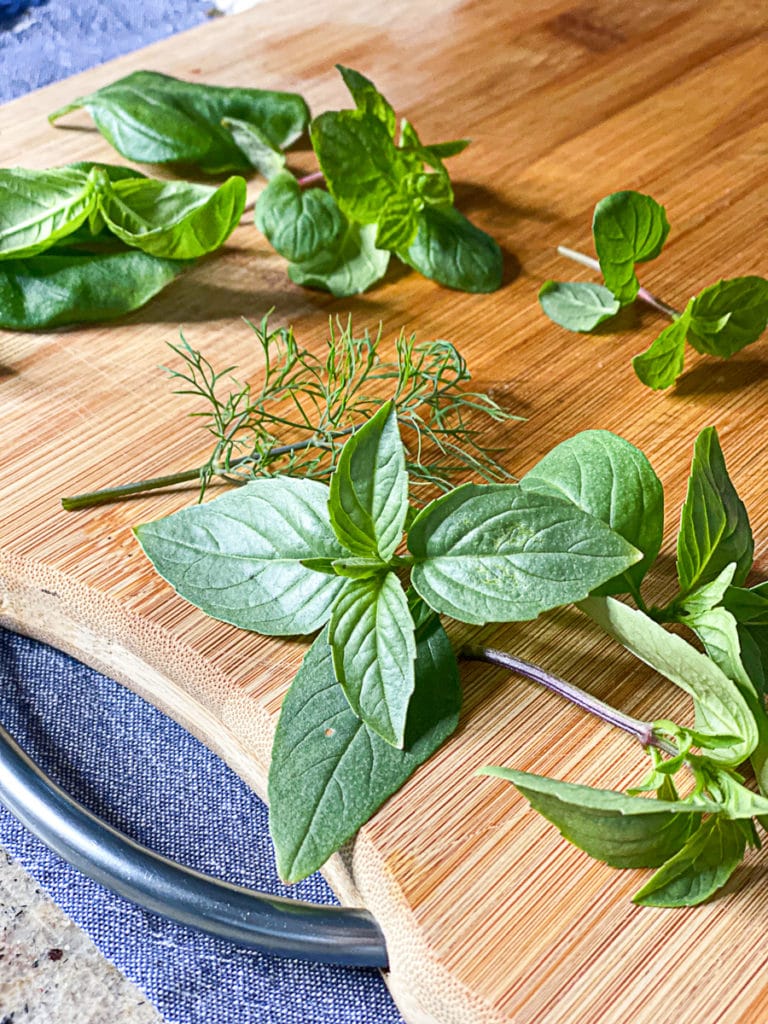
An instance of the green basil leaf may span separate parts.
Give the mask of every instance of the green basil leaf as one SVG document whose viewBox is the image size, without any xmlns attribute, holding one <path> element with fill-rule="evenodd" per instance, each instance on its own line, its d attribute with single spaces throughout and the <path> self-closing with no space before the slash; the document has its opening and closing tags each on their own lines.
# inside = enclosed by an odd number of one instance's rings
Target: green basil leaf
<svg viewBox="0 0 768 1024">
<path fill-rule="evenodd" d="M 396 118 L 393 108 L 370 80 L 358 72 L 340 64 L 336 66 L 353 98 L 357 109 L 379 120 L 385 125 L 390 138 L 394 138 Z"/>
<path fill-rule="evenodd" d="M 236 145 L 245 155 L 250 165 L 260 174 L 270 180 L 283 170 L 286 162 L 284 154 L 281 149 L 273 145 L 267 136 L 255 125 L 237 118 L 225 117 L 221 123 L 223 128 L 230 132 Z"/>
<path fill-rule="evenodd" d="M 194 259 L 220 247 L 238 224 L 246 202 L 246 184 L 241 177 L 233 177 L 218 188 L 181 182 L 166 182 L 149 179 L 130 179 L 116 182 L 102 200 L 102 213 L 109 229 L 124 242 L 156 256 L 180 259 Z"/>
<path fill-rule="evenodd" d="M 375 242 L 376 228 L 374 224 L 361 225 L 350 221 L 342 237 L 334 250 L 320 253 L 315 259 L 289 264 L 289 276 L 293 282 L 302 286 L 327 290 L 336 297 L 347 297 L 361 293 L 383 277 L 386 272 L 390 257 L 388 251 L 377 248 Z"/>
<path fill-rule="evenodd" d="M 416 561 L 412 571 L 412 585 L 433 609 L 468 623 L 533 619 L 543 611 L 578 600 L 640 559 L 642 554 L 603 523 L 567 501 L 544 494 L 531 493 L 518 485 L 466 485 L 430 503 L 417 517 L 408 535 L 408 545 Z"/>
<path fill-rule="evenodd" d="M 142 306 L 174 279 L 186 267 L 185 263 L 153 257 L 138 251 L 91 253 L 53 249 L 23 260 L 8 260 L 0 262 L 0 326 L 9 329 L 26 330 L 78 323 L 114 319 Z"/>
<path fill-rule="evenodd" d="M 493 292 L 501 286 L 503 266 L 501 250 L 495 240 L 478 228 L 452 207 L 426 206 L 417 216 L 417 234 L 407 249 L 399 249 L 397 255 L 406 263 L 428 278 L 447 287 L 474 293 Z"/>
<path fill-rule="evenodd" d="M 0 260 L 38 255 L 85 223 L 96 204 L 96 186 L 88 172 L 79 168 L 62 167 L 49 170 L 29 170 L 21 168 L 0 169 Z"/>
<path fill-rule="evenodd" d="M 595 858 L 617 868 L 656 867 L 680 850 L 703 813 L 717 808 L 715 804 L 674 802 L 625 795 L 619 792 L 575 784 L 508 768 L 490 767 L 482 769 L 482 774 L 499 777 L 513 783 L 535 810 L 556 826 L 566 839 Z"/>
<path fill-rule="evenodd" d="M 84 107 L 88 110 L 102 135 L 127 159 L 147 163 L 181 163 L 194 165 L 209 174 L 248 170 L 253 166 L 247 155 L 236 143 L 231 132 L 221 125 L 224 118 L 236 119 L 254 125 L 275 148 L 284 148 L 303 133 L 310 118 L 306 102 L 299 95 L 254 89 L 228 88 L 184 81 L 151 71 L 137 71 L 50 114 L 51 123 L 68 112 Z"/>
<path fill-rule="evenodd" d="M 391 558 L 401 539 L 408 503 L 408 476 L 406 471 L 404 450 L 399 433 L 396 408 L 393 402 L 387 402 L 345 443 L 330 483 L 329 511 L 332 525 L 338 539 L 351 553 L 365 557 L 377 557 L 385 562 Z"/>
<path fill-rule="evenodd" d="M 281 172 L 273 178 L 257 200 L 255 213 L 256 225 L 279 254 L 290 261 L 299 263 L 312 260 L 326 253 L 335 253 L 343 241 L 349 225 L 332 196 L 324 190 L 313 188 L 305 190 L 300 188 L 295 177 L 288 172 Z"/>
<path fill-rule="evenodd" d="M 614 316 L 620 310 L 620 305 L 608 288 L 597 284 L 576 282 L 561 282 L 549 280 L 542 285 L 538 295 L 539 302 L 543 311 L 552 321 L 569 330 L 579 332 L 590 332 L 598 325 Z"/>
<path fill-rule="evenodd" d="M 310 129 L 311 140 L 329 190 L 346 216 L 362 224 L 375 224 L 388 198 L 397 192 L 399 182 L 411 169 L 405 158 L 395 146 L 386 125 L 376 117 L 359 110 L 346 111 L 328 111 L 313 120 Z"/>
<path fill-rule="evenodd" d="M 719 815 L 714 815 L 702 822 L 679 853 L 665 863 L 633 897 L 633 902 L 646 906 L 671 907 L 692 906 L 702 903 L 726 883 L 743 858 L 747 842 L 751 835 L 750 823 L 730 820 Z"/>
<path fill-rule="evenodd" d="M 707 788 L 711 795 L 721 807 L 723 816 L 733 820 L 742 820 L 746 821 L 754 817 L 768 817 L 768 799 L 764 796 L 749 789 L 743 784 L 743 778 L 723 769 L 716 769 L 710 771 L 710 778 L 707 784 Z"/>
<path fill-rule="evenodd" d="M 664 329 L 645 352 L 635 356 L 632 361 L 633 368 L 640 381 L 647 386 L 657 390 L 664 389 L 672 385 L 683 372 L 685 347 L 688 325 L 688 318 L 686 313 Z"/>
<path fill-rule="evenodd" d="M 596 594 L 635 592 L 659 552 L 663 535 L 663 516 L 664 502 L 662 485 L 645 455 L 624 439 L 603 429 L 581 432 L 555 447 L 523 477 L 519 484 L 527 491 L 549 494 L 567 500 L 604 523 L 643 553 L 644 558 L 619 576 L 598 588 Z"/>
<path fill-rule="evenodd" d="M 674 608 L 678 621 L 687 621 L 687 617 L 692 617 L 707 612 L 721 604 L 729 588 L 736 569 L 736 563 L 729 563 L 715 579 L 693 590 L 683 599 L 675 602 Z"/>
<path fill-rule="evenodd" d="M 692 346 L 699 352 L 727 358 L 758 339 L 768 325 L 768 280 L 758 276 L 746 276 L 727 280 L 721 280 L 703 290 L 689 304 L 690 321 L 688 339 Z"/>
<path fill-rule="evenodd" d="M 345 584 L 344 579 L 304 567 L 302 560 L 340 557 L 344 553 L 333 534 L 327 515 L 328 488 L 314 480 L 277 477 L 257 480 L 208 503 L 185 509 L 163 519 L 142 525 L 134 529 L 140 544 L 158 572 L 181 596 L 214 618 L 269 635 L 307 634 L 319 628 L 329 619 L 332 607 Z"/>
<path fill-rule="evenodd" d="M 381 738 L 354 714 L 336 681 L 326 632 L 315 640 L 285 698 L 275 736 L 269 778 L 270 828 L 276 851 L 279 874 L 287 881 L 297 881 L 319 868 L 335 850 L 339 849 L 445 740 L 456 728 L 461 699 L 456 658 L 437 616 L 431 615 L 418 629 L 414 692 L 409 706 L 404 749 L 400 751 Z"/>
<path fill-rule="evenodd" d="M 737 628 L 742 662 L 746 671 L 756 688 L 763 698 L 768 694 L 768 628 L 738 624 Z"/>
<path fill-rule="evenodd" d="M 454 203 L 454 195 L 449 176 L 444 170 L 439 173 L 426 173 L 422 171 L 410 173 L 404 177 L 402 184 L 402 188 L 405 194 L 422 205 L 449 206 Z"/>
<path fill-rule="evenodd" d="M 739 623 L 758 626 L 768 626 L 768 582 L 763 582 L 750 589 L 734 586 L 730 586 L 725 592 L 723 599 L 724 606 L 732 613 Z"/>
<path fill-rule="evenodd" d="M 712 427 L 703 429 L 696 439 L 686 499 L 682 511 L 677 544 L 677 571 L 682 595 L 714 579 L 731 563 L 737 564 L 733 582 L 737 585 L 743 583 L 752 565 L 754 546 L 747 512 L 729 478 L 716 430 Z"/>
<path fill-rule="evenodd" d="M 650 260 L 659 255 L 669 232 L 669 226 L 664 208 L 649 196 L 633 191 L 621 191 L 605 197 L 595 207 L 592 227 L 594 242 L 605 284 L 623 306 L 636 299 L 639 285 L 634 269 L 636 264 Z"/>
<path fill-rule="evenodd" d="M 595 598 L 591 597 L 579 604 L 585 613 L 634 655 L 681 688 L 694 699 L 696 731 L 716 736 L 732 736 L 741 738 L 729 747 L 717 747 L 707 751 L 712 760 L 726 765 L 737 765 L 743 762 L 757 746 L 759 738 L 757 725 L 749 706 L 737 685 L 708 657 L 695 649 L 681 637 L 666 630 L 648 616 L 610 597 Z"/>
<path fill-rule="evenodd" d="M 403 748 L 407 712 L 414 686 L 414 664 L 416 653 L 414 626 L 402 586 L 394 573 L 388 572 L 375 578 L 357 580 L 347 585 L 334 605 L 329 626 L 329 638 L 336 675 L 352 709 L 369 728 L 395 747 Z"/>
<path fill-rule="evenodd" d="M 445 171 L 443 161 L 462 152 L 470 143 L 469 139 L 455 140 L 428 145 L 422 143 L 415 129 L 404 117 L 401 121 L 399 147 L 420 163 L 426 164 L 438 171 Z"/>
<path fill-rule="evenodd" d="M 388 198 L 382 210 L 377 224 L 376 245 L 379 249 L 396 250 L 411 243 L 416 233 L 418 225 L 417 216 L 417 208 L 412 198 L 408 196 L 397 193 Z"/>
</svg>

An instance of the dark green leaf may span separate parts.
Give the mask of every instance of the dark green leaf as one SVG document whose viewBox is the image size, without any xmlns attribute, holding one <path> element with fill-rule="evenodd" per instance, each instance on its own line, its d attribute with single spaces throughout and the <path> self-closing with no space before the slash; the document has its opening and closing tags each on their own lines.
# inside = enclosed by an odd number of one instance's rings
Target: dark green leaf
<svg viewBox="0 0 768 1024">
<path fill-rule="evenodd" d="M 408 503 L 408 482 L 403 445 L 400 439 L 396 408 L 393 402 L 387 402 L 345 443 L 330 484 L 329 510 L 332 526 L 340 542 L 354 554 L 366 557 L 377 557 L 385 562 L 391 558 L 401 539 Z"/>
<path fill-rule="evenodd" d="M 275 845 L 280 876 L 294 882 L 317 870 L 335 850 L 339 849 L 444 741 L 456 728 L 461 699 L 455 656 L 438 618 L 432 614 L 426 620 L 418 613 L 413 617 L 421 623 L 417 633 L 416 682 L 409 708 L 404 751 L 393 748 L 355 716 L 335 678 L 326 633 L 315 639 L 284 701 L 274 741 L 269 781 L 270 827 Z"/>
<path fill-rule="evenodd" d="M 719 815 L 714 815 L 702 822 L 678 854 L 664 864 L 634 896 L 634 902 L 646 906 L 673 907 L 697 905 L 707 899 L 725 884 L 743 858 L 747 842 L 751 837 L 751 829 L 748 822 L 730 820 Z"/>
<path fill-rule="evenodd" d="M 565 838 L 593 857 L 617 868 L 656 867 L 683 848 L 691 830 L 707 810 L 715 809 L 714 805 L 673 802 L 630 796 L 617 792 L 575 784 L 508 768 L 490 767 L 482 769 L 482 773 L 502 778 L 513 783 L 536 811 L 553 823 Z"/>
<path fill-rule="evenodd" d="M 390 138 L 394 138 L 396 118 L 393 108 L 370 80 L 358 72 L 350 68 L 337 64 L 336 66 L 352 96 L 357 109 L 380 120 L 386 127 Z"/>
<path fill-rule="evenodd" d="M 347 221 L 332 196 L 324 190 L 313 188 L 302 190 L 293 174 L 282 172 L 273 178 L 257 200 L 255 216 L 257 226 L 280 255 L 292 262 L 299 263 L 312 260 L 323 254 L 333 254 L 338 249 L 347 231 Z"/>
<path fill-rule="evenodd" d="M 747 276 L 728 280 L 721 280 L 703 290 L 689 303 L 690 322 L 688 340 L 697 351 L 727 358 L 758 339 L 765 329 L 768 322 L 768 281 L 759 276 Z"/>
<path fill-rule="evenodd" d="M 249 163 L 257 172 L 269 180 L 273 178 L 283 170 L 286 162 L 284 154 L 280 148 L 274 146 L 266 135 L 257 126 L 245 121 L 235 118 L 223 118 L 221 123 L 223 128 L 231 132 L 234 142 L 245 155 Z"/>
<path fill-rule="evenodd" d="M 418 228 L 415 238 L 408 248 L 397 253 L 402 260 L 427 277 L 444 286 L 469 292 L 485 293 L 494 291 L 501 286 L 503 265 L 501 250 L 495 240 L 475 226 L 454 208 L 427 206 L 417 216 Z"/>
<path fill-rule="evenodd" d="M 543 611 L 578 600 L 641 559 L 641 553 L 597 519 L 563 499 L 530 492 L 517 485 L 466 485 L 430 503 L 417 517 L 408 536 L 408 545 L 416 560 L 412 573 L 412 585 L 432 608 L 468 623 L 533 619 Z"/>
<path fill-rule="evenodd" d="M 383 277 L 386 272 L 390 253 L 375 246 L 376 228 L 374 224 L 362 225 L 350 222 L 340 242 L 335 250 L 321 253 L 312 260 L 289 264 L 289 276 L 296 284 L 325 290 L 337 297 L 347 297 L 361 293 Z"/>
<path fill-rule="evenodd" d="M 39 254 L 79 228 L 88 218 L 96 203 L 96 188 L 93 179 L 87 170 L 74 167 L 62 167 L 49 170 L 29 170 L 21 168 L 0 169 L 0 259 L 15 259 Z"/>
<path fill-rule="evenodd" d="M 416 655 L 414 628 L 405 594 L 395 573 L 388 572 L 375 578 L 357 580 L 347 585 L 334 606 L 329 627 L 329 638 L 336 675 L 353 711 L 376 733 L 395 747 L 403 747 L 407 712 L 414 686 L 414 662 Z"/>
<path fill-rule="evenodd" d="M 683 371 L 685 346 L 688 324 L 687 314 L 684 315 L 664 329 L 645 352 L 633 357 L 632 364 L 635 373 L 642 383 L 656 390 L 664 389 L 672 385 Z"/>
<path fill-rule="evenodd" d="M 677 570 L 682 596 L 714 579 L 731 563 L 737 563 L 733 581 L 736 586 L 743 583 L 752 565 L 753 553 L 753 539 L 746 510 L 730 480 L 715 428 L 711 427 L 701 431 L 696 440 L 686 499 L 682 511 L 677 546 Z"/>
<path fill-rule="evenodd" d="M 663 535 L 663 488 L 646 456 L 632 445 L 616 435 L 604 430 L 593 430 L 580 433 L 552 449 L 519 483 L 524 489 L 565 499 L 603 522 L 644 554 L 644 558 L 621 575 L 598 588 L 596 594 L 635 592 L 659 551 Z"/>
<path fill-rule="evenodd" d="M 131 179 L 115 182 L 102 201 L 102 212 L 109 229 L 126 244 L 137 247 L 152 255 L 178 259 L 193 259 L 219 248 L 238 224 L 246 202 L 246 184 L 241 177 L 233 177 L 218 188 L 181 182 L 166 182 L 149 179 Z"/>
<path fill-rule="evenodd" d="M 669 226 L 664 208 L 649 196 L 633 191 L 621 191 L 605 197 L 595 207 L 592 229 L 595 246 L 606 285 L 623 306 L 631 302 L 636 298 L 639 285 L 634 270 L 636 264 L 650 260 L 659 255 L 669 231 Z"/>
<path fill-rule="evenodd" d="M 730 586 L 726 591 L 723 598 L 723 604 L 735 617 L 740 624 L 746 624 L 758 626 L 768 626 L 768 582 L 763 582 L 750 589 L 734 586 Z"/>
<path fill-rule="evenodd" d="M 551 280 L 545 282 L 540 289 L 538 297 L 543 311 L 552 321 L 569 330 L 580 332 L 589 332 L 601 323 L 609 319 L 619 311 L 620 305 L 609 289 L 597 284 L 574 282 L 560 282 Z"/>
<path fill-rule="evenodd" d="M 187 265 L 181 262 L 156 258 L 137 251 L 90 253 L 54 249 L 29 259 L 0 261 L 0 326 L 10 329 L 26 330 L 75 323 L 114 319 L 142 306 L 178 275 Z"/>
<path fill-rule="evenodd" d="M 85 107 L 106 139 L 126 158 L 145 163 L 182 163 L 195 165 L 210 174 L 249 169 L 254 166 L 221 121 L 226 118 L 246 122 L 256 127 L 274 148 L 283 148 L 303 134 L 309 119 L 309 110 L 299 95 L 253 89 L 229 88 L 187 82 L 151 71 L 137 71 L 49 115 L 52 122 L 70 111 Z"/>
<path fill-rule="evenodd" d="M 346 583 L 342 578 L 307 568 L 301 563 L 308 559 L 341 557 L 344 553 L 332 532 L 327 512 L 328 488 L 317 481 L 280 477 L 256 480 L 211 502 L 185 509 L 163 519 L 137 527 L 135 533 L 157 572 L 173 586 L 181 596 L 214 618 L 269 635 L 307 634 L 327 622 L 333 604 Z"/>
</svg>

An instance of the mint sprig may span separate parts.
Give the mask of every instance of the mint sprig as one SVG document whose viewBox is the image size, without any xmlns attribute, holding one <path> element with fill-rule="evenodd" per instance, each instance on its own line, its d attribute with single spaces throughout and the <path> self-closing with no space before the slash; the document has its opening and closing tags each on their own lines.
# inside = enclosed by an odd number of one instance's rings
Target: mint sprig
<svg viewBox="0 0 768 1024">
<path fill-rule="evenodd" d="M 649 196 L 633 191 L 621 191 L 606 197 L 595 206 L 592 231 L 598 261 L 564 247 L 559 248 L 560 253 L 602 272 L 605 286 L 579 282 L 545 281 L 539 292 L 540 305 L 547 316 L 562 327 L 579 332 L 591 332 L 617 315 L 620 309 L 639 299 L 671 319 L 672 323 L 661 332 L 646 351 L 634 357 L 632 364 L 638 378 L 652 389 L 663 389 L 672 385 L 683 372 L 686 343 L 700 353 L 727 359 L 759 338 L 768 324 L 768 280 L 755 275 L 720 280 L 690 299 L 682 313 L 654 296 L 638 284 L 636 265 L 658 257 L 670 231 L 664 208 Z"/>
</svg>

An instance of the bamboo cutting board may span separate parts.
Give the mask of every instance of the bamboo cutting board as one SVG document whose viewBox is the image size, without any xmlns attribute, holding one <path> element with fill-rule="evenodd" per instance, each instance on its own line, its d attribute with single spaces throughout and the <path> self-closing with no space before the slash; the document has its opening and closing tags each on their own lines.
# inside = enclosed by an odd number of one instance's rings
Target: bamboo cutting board
<svg viewBox="0 0 768 1024">
<path fill-rule="evenodd" d="M 0 623 L 63 648 L 130 686 L 190 728 L 263 794 L 275 716 L 306 645 L 257 637 L 203 617 L 153 574 L 130 534 L 131 525 L 168 514 L 194 501 L 194 486 L 71 515 L 59 510 L 60 495 L 195 466 L 206 456 L 206 441 L 159 370 L 180 330 L 216 365 L 237 365 L 256 380 L 261 366 L 243 315 L 257 320 L 273 305 L 275 323 L 293 323 L 299 341 L 321 350 L 329 316 L 352 316 L 357 329 L 449 338 L 466 354 L 476 385 L 528 420 L 495 431 L 510 470 L 520 475 L 557 443 L 584 428 L 610 428 L 645 450 L 664 482 L 668 501 L 666 546 L 655 582 L 657 601 L 671 593 L 675 528 L 695 435 L 707 424 L 717 425 L 732 477 L 751 512 L 760 574 L 768 574 L 765 414 L 768 391 L 768 342 L 759 343 L 726 363 L 689 354 L 686 374 L 670 393 L 652 394 L 637 382 L 628 363 L 663 326 L 655 314 L 642 311 L 618 333 L 592 337 L 568 334 L 538 312 L 536 290 L 545 277 L 584 277 L 554 253 L 559 242 L 590 251 L 589 226 L 595 200 L 622 187 L 648 191 L 666 205 L 673 229 L 663 257 L 643 269 L 643 283 L 675 306 L 719 277 L 766 272 L 768 49 L 766 5 L 742 0 L 603 0 L 599 2 L 500 0 L 288 3 L 268 0 L 248 14 L 220 20 L 9 104 L 0 111 L 0 164 L 42 167 L 83 159 L 121 162 L 80 113 L 67 119 L 68 132 L 47 126 L 46 113 L 132 69 L 151 68 L 194 80 L 302 91 L 314 111 L 349 105 L 332 63 L 350 64 L 372 78 L 427 142 L 470 135 L 474 144 L 450 164 L 460 207 L 499 240 L 505 251 L 505 286 L 491 297 L 451 293 L 411 273 L 390 272 L 384 283 L 353 301 L 293 287 L 280 260 L 246 220 L 222 252 L 200 263 L 146 308 L 112 325 L 34 334 L 0 333 L 1 450 Z M 569 1024 L 751 1022 L 768 1020 L 766 856 L 753 852 L 720 897 L 702 908 L 679 911 L 635 908 L 628 900 L 647 873 L 609 869 L 569 846 L 507 784 L 473 774 L 484 764 L 502 764 L 617 789 L 638 779 L 646 758 L 629 741 L 518 679 L 487 668 L 464 665 L 465 706 L 459 731 L 326 868 L 343 901 L 370 907 L 385 931 L 391 958 L 390 987 L 409 1024 Z M 634 714 L 684 718 L 688 711 L 663 680 L 617 651 L 568 610 L 524 625 L 485 628 L 474 635 L 546 666 Z M 312 171 L 311 153 L 292 156 L 294 170 Z"/>
</svg>

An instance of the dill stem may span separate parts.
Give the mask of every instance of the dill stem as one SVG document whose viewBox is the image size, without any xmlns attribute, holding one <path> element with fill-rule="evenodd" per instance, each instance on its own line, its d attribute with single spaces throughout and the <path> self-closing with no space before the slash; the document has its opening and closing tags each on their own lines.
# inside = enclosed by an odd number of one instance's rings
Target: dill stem
<svg viewBox="0 0 768 1024">
<path fill-rule="evenodd" d="M 674 321 L 681 316 L 680 312 L 662 300 L 651 294 L 648 290 L 641 286 L 638 290 L 637 297 L 647 305 Z M 599 273 L 601 269 L 598 260 L 565 246 L 558 246 L 557 250 L 559 254 L 593 270 Z"/>
<path fill-rule="evenodd" d="M 549 673 L 541 667 L 496 649 L 469 644 L 462 647 L 458 655 L 471 660 L 477 660 L 500 666 L 541 685 L 610 725 L 620 728 L 634 737 L 645 747 L 653 746 L 673 755 L 677 754 L 677 750 L 655 735 L 652 722 L 639 720 L 622 712 L 571 683 Z"/>
<path fill-rule="evenodd" d="M 134 495 L 200 479 L 203 472 L 208 464 L 197 468 L 163 476 L 97 490 L 60 499 L 64 510 L 71 511 L 107 503 Z M 269 457 L 279 457 L 316 446 L 321 447 L 325 445 L 322 439 L 312 437 L 300 441 L 272 448 L 268 453 Z M 233 469 L 248 462 L 260 461 L 260 458 L 249 455 L 232 460 L 225 466 L 216 467 L 213 471 L 213 475 L 223 476 Z M 352 434 L 359 428 L 356 424 L 332 434 L 335 439 Z"/>
</svg>

